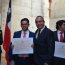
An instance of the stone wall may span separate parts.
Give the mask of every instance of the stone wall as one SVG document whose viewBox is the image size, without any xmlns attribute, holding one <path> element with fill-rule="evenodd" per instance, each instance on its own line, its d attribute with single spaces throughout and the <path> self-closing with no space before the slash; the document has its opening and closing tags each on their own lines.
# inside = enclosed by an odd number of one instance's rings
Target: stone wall
<svg viewBox="0 0 65 65">
<path fill-rule="evenodd" d="M 35 31 L 36 30 L 35 21 L 36 16 L 41 15 L 43 16 L 46 22 L 45 24 L 52 30 L 56 30 L 55 27 L 56 21 L 61 19 L 65 19 L 65 7 L 64 9 L 65 5 L 65 0 L 60 0 L 62 1 L 58 0 L 52 0 L 51 3 L 51 17 L 49 20 L 49 5 L 48 0 L 12 0 L 12 12 L 11 25 L 11 29 L 12 35 L 13 37 L 13 33 L 16 31 L 21 29 L 20 24 L 20 20 L 25 17 L 27 17 L 30 21 L 30 28 L 29 29 L 33 31 Z M 4 31 L 6 19 L 8 7 L 8 4 L 9 0 L 2 0 L 2 27 L 3 31 Z"/>
<path fill-rule="evenodd" d="M 46 22 L 45 24 L 49 27 L 49 17 L 48 13 L 49 15 L 48 8 L 48 4 L 49 6 L 48 1 L 48 0 L 43 1 L 45 0 L 12 0 L 12 12 L 11 25 L 11 34 L 13 37 L 13 33 L 16 31 L 21 29 L 20 24 L 20 20 L 25 17 L 27 17 L 30 21 L 30 25 L 29 29 L 33 31 L 33 33 L 36 29 L 35 20 L 36 16 L 41 15 L 43 16 Z M 3 35 L 4 33 L 5 25 L 7 13 L 8 8 L 8 4 L 9 0 L 4 1 L 6 0 L 2 0 L 2 23 Z"/>
<path fill-rule="evenodd" d="M 1 26 L 1 0 L 0 1 L 0 28 Z"/>
<path fill-rule="evenodd" d="M 51 7 L 51 17 L 49 25 L 50 25 L 50 29 L 55 30 L 56 30 L 55 27 L 57 21 L 63 19 L 65 19 L 65 0 L 52 0 Z"/>
</svg>

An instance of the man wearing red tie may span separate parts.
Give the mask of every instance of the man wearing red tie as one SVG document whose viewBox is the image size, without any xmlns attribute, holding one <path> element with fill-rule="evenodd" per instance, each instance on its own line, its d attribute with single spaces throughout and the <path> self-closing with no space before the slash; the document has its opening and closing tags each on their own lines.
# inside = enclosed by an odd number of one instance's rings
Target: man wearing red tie
<svg viewBox="0 0 65 65">
<path fill-rule="evenodd" d="M 34 37 L 34 33 L 32 32 L 28 28 L 29 27 L 29 20 L 27 18 L 24 18 L 21 20 L 21 28 L 23 29 L 19 31 L 17 31 L 14 34 L 13 38 L 20 38 L 25 40 L 25 39 L 32 38 Z M 33 54 L 27 53 L 27 54 L 13 54 L 13 55 L 11 55 L 11 52 L 10 52 L 9 57 L 10 57 L 10 62 L 11 60 L 14 60 L 15 63 L 15 65 L 33 65 Z M 30 46 L 33 48 L 33 45 Z M 13 47 L 14 48 L 14 46 Z M 10 51 L 11 51 L 11 50 Z"/>
<path fill-rule="evenodd" d="M 64 42 L 65 44 L 65 20 L 60 20 L 56 22 L 56 28 L 58 30 L 54 32 L 55 40 L 56 41 L 60 42 Z M 65 65 L 65 58 L 55 57 L 54 56 L 53 65 Z"/>
</svg>

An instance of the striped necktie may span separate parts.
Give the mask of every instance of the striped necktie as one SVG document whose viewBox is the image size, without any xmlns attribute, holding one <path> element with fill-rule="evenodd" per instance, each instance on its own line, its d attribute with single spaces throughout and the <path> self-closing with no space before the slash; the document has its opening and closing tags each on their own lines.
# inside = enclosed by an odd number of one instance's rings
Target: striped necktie
<svg viewBox="0 0 65 65">
<path fill-rule="evenodd" d="M 38 30 L 38 38 L 40 35 L 40 31 L 42 30 Z"/>
</svg>

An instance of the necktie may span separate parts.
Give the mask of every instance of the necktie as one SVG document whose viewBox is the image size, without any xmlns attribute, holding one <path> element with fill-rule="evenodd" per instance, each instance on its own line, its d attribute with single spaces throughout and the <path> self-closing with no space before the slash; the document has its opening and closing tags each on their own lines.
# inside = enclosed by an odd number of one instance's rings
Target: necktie
<svg viewBox="0 0 65 65">
<path fill-rule="evenodd" d="M 23 38 L 26 38 L 26 32 L 24 32 Z"/>
<path fill-rule="evenodd" d="M 42 30 L 38 30 L 38 38 L 40 35 L 40 31 Z"/>
<path fill-rule="evenodd" d="M 60 42 L 63 42 L 64 38 L 63 37 L 62 32 L 60 32 Z"/>
</svg>

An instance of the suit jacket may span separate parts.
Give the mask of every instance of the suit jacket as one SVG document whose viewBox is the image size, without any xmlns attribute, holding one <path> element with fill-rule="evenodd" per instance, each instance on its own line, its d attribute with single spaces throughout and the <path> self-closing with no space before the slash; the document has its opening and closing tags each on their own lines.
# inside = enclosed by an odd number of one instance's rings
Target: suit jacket
<svg viewBox="0 0 65 65">
<path fill-rule="evenodd" d="M 15 31 L 13 38 L 20 38 L 21 36 L 21 31 L 17 31 L 16 33 Z M 29 37 L 34 37 L 34 33 L 30 31 L 29 32 Z"/>
<path fill-rule="evenodd" d="M 57 31 L 54 31 L 54 37 L 55 41 L 59 41 L 58 38 Z M 62 58 L 56 57 L 54 57 L 54 59 L 59 61 L 63 59 Z M 63 42 L 65 42 L 65 31 L 64 34 L 64 38 Z"/>
<path fill-rule="evenodd" d="M 9 60 L 11 61 L 13 58 L 14 60 L 17 59 L 18 55 L 17 57 L 17 54 L 12 55 L 12 48 L 10 46 L 9 55 Z M 21 31 L 17 31 L 16 33 L 15 31 L 13 38 L 20 38 L 21 36 Z M 29 35 L 30 39 L 32 37 L 34 37 L 34 33 L 30 31 L 29 30 Z M 32 54 L 30 54 L 30 59 L 32 56 Z"/>
<path fill-rule="evenodd" d="M 2 31 L 3 30 L 0 30 L 0 44 L 1 46 L 3 42 Z"/>
<path fill-rule="evenodd" d="M 0 30 L 0 45 L 2 45 L 3 41 L 2 32 L 2 30 Z M 1 49 L 1 46 L 0 47 L 0 55 L 2 51 Z"/>
<path fill-rule="evenodd" d="M 38 64 L 39 65 L 44 65 L 44 63 L 48 63 L 48 65 L 51 61 L 54 54 L 54 49 L 55 45 L 53 32 L 46 27 L 45 27 L 43 31 L 41 33 L 37 39 L 36 40 L 36 35 L 37 31 L 35 32 L 34 43 L 34 63 Z"/>
</svg>

